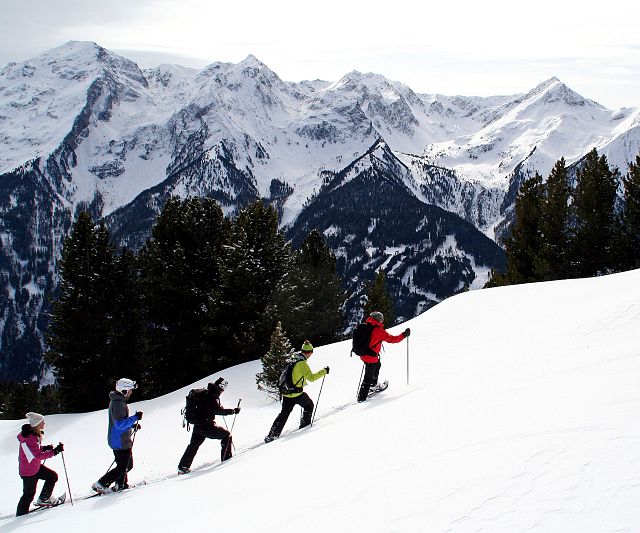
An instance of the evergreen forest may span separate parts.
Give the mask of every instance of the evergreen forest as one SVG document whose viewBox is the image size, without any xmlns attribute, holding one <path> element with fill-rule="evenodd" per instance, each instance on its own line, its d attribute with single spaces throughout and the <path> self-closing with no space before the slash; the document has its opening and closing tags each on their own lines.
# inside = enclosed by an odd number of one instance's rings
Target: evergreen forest
<svg viewBox="0 0 640 533">
<path fill-rule="evenodd" d="M 115 381 L 124 375 L 139 382 L 139 398 L 150 398 L 178 389 L 211 373 L 267 354 L 275 328 L 288 330 L 293 347 L 308 339 L 319 345 L 339 340 L 345 322 L 344 307 L 346 296 L 335 270 L 336 259 L 319 232 L 311 231 L 298 250 L 293 250 L 278 227 L 277 210 L 259 201 L 245 206 L 232 218 L 226 218 L 215 200 L 207 198 L 172 198 L 168 201 L 157 218 L 147 242 L 137 254 L 127 249 L 116 250 L 105 225 L 96 223 L 85 211 L 79 215 L 64 243 L 60 267 L 60 282 L 49 324 L 46 359 L 55 372 L 59 408 L 67 413 L 104 408 Z"/>
<path fill-rule="evenodd" d="M 505 272 L 492 271 L 487 287 L 602 275 L 640 268 L 640 155 L 630 164 L 626 174 L 620 178 L 618 169 L 610 168 L 605 155 L 599 156 L 594 148 L 574 170 L 567 167 L 563 158 L 557 161 L 545 182 L 538 173 L 522 183 L 516 199 L 514 220 L 509 237 L 505 239 L 504 245 L 507 259 Z M 620 185 L 622 194 L 618 194 Z"/>
</svg>

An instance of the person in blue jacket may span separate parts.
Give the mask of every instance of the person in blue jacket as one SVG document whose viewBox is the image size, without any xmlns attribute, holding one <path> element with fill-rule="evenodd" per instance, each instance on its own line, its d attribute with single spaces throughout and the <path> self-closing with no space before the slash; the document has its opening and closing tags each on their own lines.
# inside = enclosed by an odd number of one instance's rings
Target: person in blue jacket
<svg viewBox="0 0 640 533">
<path fill-rule="evenodd" d="M 109 396 L 110 400 L 108 412 L 108 430 L 107 437 L 108 445 L 113 449 L 115 467 L 107 472 L 96 482 L 91 487 L 95 492 L 102 493 L 108 492 L 111 484 L 115 483 L 113 490 L 122 490 L 128 488 L 128 481 L 127 474 L 133 467 L 132 447 L 133 443 L 132 436 L 133 428 L 140 429 L 138 422 L 144 414 L 140 411 L 129 417 L 129 411 L 126 403 L 137 386 L 136 382 L 127 378 L 122 378 L 117 381 L 115 389 Z"/>
</svg>

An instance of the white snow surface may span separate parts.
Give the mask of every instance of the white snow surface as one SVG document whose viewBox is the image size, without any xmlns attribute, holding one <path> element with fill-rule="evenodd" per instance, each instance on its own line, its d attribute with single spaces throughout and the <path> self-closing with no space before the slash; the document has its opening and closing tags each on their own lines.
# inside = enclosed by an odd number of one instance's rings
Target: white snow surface
<svg viewBox="0 0 640 533">
<path fill-rule="evenodd" d="M 640 270 L 605 277 L 526 285 L 469 292 L 448 299 L 411 321 L 391 329 L 395 334 L 411 326 L 410 342 L 385 346 L 381 378 L 390 380 L 390 388 L 362 405 L 353 402 L 362 366 L 357 358 L 350 358 L 348 341 L 318 348 L 309 363 L 313 370 L 330 364 L 313 427 L 294 433 L 299 414 L 296 407 L 280 440 L 266 445 L 261 444 L 280 406 L 255 389 L 255 373 L 260 369 L 258 361 L 236 366 L 193 384 L 201 387 L 221 374 L 230 382 L 222 403 L 231 408 L 242 398 L 242 411 L 236 419 L 234 434 L 237 451 L 234 459 L 219 465 L 219 441 L 206 441 L 199 450 L 191 475 L 175 477 L 176 465 L 191 435 L 182 430 L 179 412 L 189 387 L 153 400 L 131 403 L 130 411 L 144 410 L 143 428 L 136 438 L 130 483 L 146 480 L 147 484 L 126 492 L 80 501 L 113 459 L 106 442 L 107 410 L 89 413 L 47 416 L 47 443 L 62 441 L 75 503 L 13 519 L 22 484 L 17 474 L 18 432 L 23 421 L 0 421 L 0 462 L 3 481 L 0 485 L 0 531 L 111 531 L 121 528 L 167 532 L 208 529 L 238 532 L 304 531 L 433 532 L 521 531 L 640 532 L 640 423 L 640 344 Z M 60 476 L 54 495 L 67 490 L 61 456 L 46 461 Z M 322 381 L 316 381 L 305 390 L 317 401 Z M 410 356 L 410 385 L 407 381 L 407 348 Z"/>
</svg>

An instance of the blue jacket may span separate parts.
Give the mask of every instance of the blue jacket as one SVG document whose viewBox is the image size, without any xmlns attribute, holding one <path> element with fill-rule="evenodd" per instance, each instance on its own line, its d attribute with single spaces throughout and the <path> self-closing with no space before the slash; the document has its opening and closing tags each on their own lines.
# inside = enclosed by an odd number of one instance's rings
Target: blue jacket
<svg viewBox="0 0 640 533">
<path fill-rule="evenodd" d="M 131 436 L 132 432 L 132 428 L 138 419 L 135 415 L 129 417 L 129 412 L 124 395 L 117 391 L 113 391 L 109 394 L 110 402 L 108 412 L 109 416 L 108 433 L 108 444 L 113 450 L 130 449 L 133 445 Z"/>
</svg>

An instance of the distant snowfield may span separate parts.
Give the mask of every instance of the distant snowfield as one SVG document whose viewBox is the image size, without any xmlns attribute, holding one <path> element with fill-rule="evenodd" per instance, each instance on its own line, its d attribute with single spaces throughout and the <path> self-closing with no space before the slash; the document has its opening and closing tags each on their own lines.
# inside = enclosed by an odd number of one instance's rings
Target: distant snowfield
<svg viewBox="0 0 640 533">
<path fill-rule="evenodd" d="M 362 405 L 354 402 L 362 364 L 350 357 L 348 341 L 318 348 L 309 362 L 313 370 L 330 364 L 313 427 L 294 433 L 299 414 L 294 410 L 282 438 L 265 446 L 261 443 L 280 407 L 254 388 L 258 362 L 239 365 L 194 384 L 200 387 L 221 374 L 231 383 L 221 399 L 226 407 L 233 407 L 242 397 L 242 412 L 237 416 L 234 432 L 237 455 L 229 462 L 219 465 L 219 441 L 206 441 L 196 458 L 192 475 L 175 477 L 177 463 L 191 435 L 182 429 L 179 412 L 189 387 L 154 400 L 132 403 L 131 411 L 144 410 L 143 427 L 135 442 L 132 483 L 148 480 L 146 486 L 16 518 L 12 516 L 22 490 L 17 471 L 17 434 L 23 421 L 0 421 L 0 515 L 0 530 L 63 532 L 131 530 L 136 531 L 321 532 L 356 531 L 379 532 L 555 531 L 572 532 L 640 531 L 640 341 L 640 270 L 600 278 L 547 283 L 468 292 L 449 299 L 407 323 L 391 329 L 396 334 L 409 325 L 410 385 L 406 383 L 407 342 L 385 347 L 381 378 L 390 380 L 390 389 Z M 47 442 L 63 441 L 73 496 L 78 500 L 89 493 L 90 484 L 104 472 L 113 458 L 106 444 L 106 412 L 47 416 Z M 46 462 L 61 475 L 54 494 L 67 490 L 60 455 Z M 320 380 L 306 389 L 315 401 L 320 390 Z"/>
</svg>

